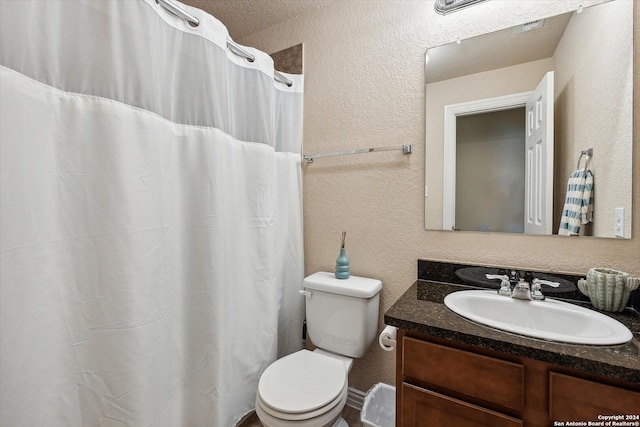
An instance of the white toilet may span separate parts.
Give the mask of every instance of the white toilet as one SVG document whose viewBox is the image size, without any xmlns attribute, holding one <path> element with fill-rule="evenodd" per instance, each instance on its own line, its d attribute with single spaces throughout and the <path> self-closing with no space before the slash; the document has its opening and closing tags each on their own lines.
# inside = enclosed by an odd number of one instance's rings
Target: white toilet
<svg viewBox="0 0 640 427">
<path fill-rule="evenodd" d="M 263 373 L 259 381 L 256 402 L 256 413 L 264 427 L 349 427 L 340 416 L 348 395 L 348 375 L 354 358 L 362 357 L 376 337 L 379 303 L 379 295 L 382 285 L 380 280 L 352 276 L 345 280 L 336 279 L 334 273 L 318 272 L 304 279 L 302 292 L 306 297 L 306 319 L 309 336 L 317 347 L 314 351 L 302 350 L 284 357 L 271 364 Z"/>
</svg>

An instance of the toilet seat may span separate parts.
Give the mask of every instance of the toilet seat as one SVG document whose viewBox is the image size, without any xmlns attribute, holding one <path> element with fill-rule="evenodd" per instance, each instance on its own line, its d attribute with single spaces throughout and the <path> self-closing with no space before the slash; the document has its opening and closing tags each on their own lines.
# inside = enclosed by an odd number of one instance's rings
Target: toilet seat
<svg viewBox="0 0 640 427">
<path fill-rule="evenodd" d="M 300 427 L 309 422 L 314 426 L 320 425 L 324 425 L 321 421 L 319 425 L 318 420 L 333 419 L 339 416 L 346 402 L 348 394 L 348 388 L 345 384 L 344 391 L 336 399 L 329 404 L 313 411 L 305 413 L 295 413 L 295 414 L 276 411 L 268 406 L 258 395 L 256 401 L 256 411 L 263 422 L 265 426 L 280 425 L 293 425 Z M 264 414 L 269 416 L 278 421 L 278 424 L 267 424 L 264 418 Z"/>
<path fill-rule="evenodd" d="M 339 360 L 306 350 L 301 350 L 282 358 L 270 365 L 261 376 L 258 387 L 257 400 L 264 411 L 277 418 L 284 420 L 303 420 L 319 416 L 329 411 L 344 400 L 347 393 L 347 375 L 345 365 Z"/>
</svg>

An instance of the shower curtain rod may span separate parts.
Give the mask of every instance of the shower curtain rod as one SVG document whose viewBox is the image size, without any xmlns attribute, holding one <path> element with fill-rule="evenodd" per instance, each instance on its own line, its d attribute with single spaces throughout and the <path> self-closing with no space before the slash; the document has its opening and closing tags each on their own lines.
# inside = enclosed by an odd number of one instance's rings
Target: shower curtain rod
<svg viewBox="0 0 640 427">
<path fill-rule="evenodd" d="M 340 156 L 347 155 L 370 153 L 370 152 L 389 151 L 402 150 L 403 154 L 412 154 L 412 144 L 407 144 L 400 147 L 395 146 L 391 147 L 379 147 L 360 149 L 326 153 L 314 154 L 309 154 L 303 155 L 304 160 L 308 163 L 313 163 L 315 158 Z"/>
<path fill-rule="evenodd" d="M 188 22 L 191 26 L 196 27 L 200 25 L 199 19 L 177 5 L 170 0 L 156 0 L 156 3 L 159 4 L 171 13 Z M 229 50 L 235 54 L 244 58 L 251 62 L 255 62 L 255 56 L 243 49 L 242 47 L 231 40 L 227 40 L 227 46 Z M 274 79 L 279 82 L 284 84 L 289 87 L 293 86 L 293 82 L 276 70 L 274 68 Z"/>
</svg>

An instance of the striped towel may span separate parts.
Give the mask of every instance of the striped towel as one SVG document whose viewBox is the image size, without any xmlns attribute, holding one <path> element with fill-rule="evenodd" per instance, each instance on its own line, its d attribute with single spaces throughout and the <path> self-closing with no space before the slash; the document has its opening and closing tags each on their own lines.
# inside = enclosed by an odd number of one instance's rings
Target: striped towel
<svg viewBox="0 0 640 427">
<path fill-rule="evenodd" d="M 558 234 L 567 236 L 574 235 L 579 235 L 581 224 L 586 224 L 593 221 L 593 173 L 589 170 L 580 169 L 573 172 L 568 181 L 566 198 L 559 229 Z"/>
</svg>

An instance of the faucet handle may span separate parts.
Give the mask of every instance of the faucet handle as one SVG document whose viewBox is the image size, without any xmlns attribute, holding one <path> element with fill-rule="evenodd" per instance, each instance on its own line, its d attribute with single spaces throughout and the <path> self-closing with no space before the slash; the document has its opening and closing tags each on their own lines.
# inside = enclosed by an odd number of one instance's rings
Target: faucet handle
<svg viewBox="0 0 640 427">
<path fill-rule="evenodd" d="M 534 300 L 544 300 L 545 298 L 541 290 L 541 283 L 537 281 L 539 280 L 535 278 L 531 285 L 531 299 Z"/>
<path fill-rule="evenodd" d="M 544 285 L 556 288 L 560 286 L 560 283 L 556 282 L 549 281 L 541 279 L 535 278 L 534 278 L 532 282 L 540 285 Z"/>
<path fill-rule="evenodd" d="M 511 296 L 511 291 L 509 278 L 507 275 L 503 275 L 497 274 L 498 275 L 490 274 L 485 274 L 486 278 L 491 280 L 493 279 L 497 279 L 501 280 L 501 284 L 499 290 L 496 292 L 500 295 L 507 296 Z"/>
<path fill-rule="evenodd" d="M 509 278 L 505 275 L 501 280 L 501 286 L 499 290 L 498 289 L 498 294 L 504 296 L 511 296 L 511 288 Z"/>
<path fill-rule="evenodd" d="M 492 279 L 509 280 L 508 276 L 504 275 L 496 274 L 485 274 L 485 276 L 486 278 L 491 280 Z"/>
</svg>

